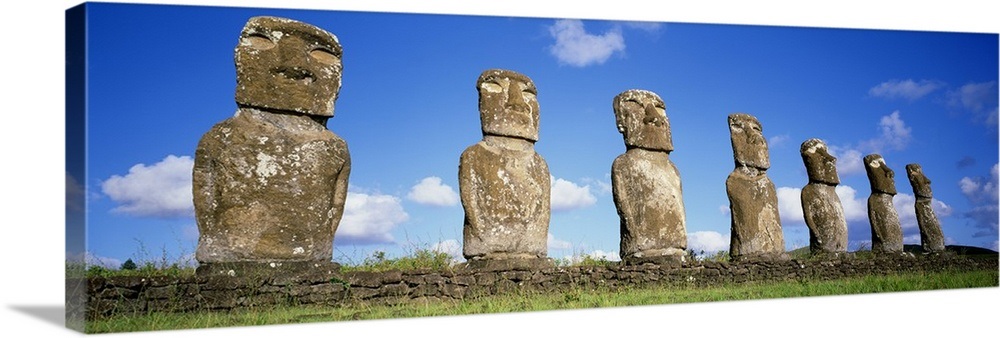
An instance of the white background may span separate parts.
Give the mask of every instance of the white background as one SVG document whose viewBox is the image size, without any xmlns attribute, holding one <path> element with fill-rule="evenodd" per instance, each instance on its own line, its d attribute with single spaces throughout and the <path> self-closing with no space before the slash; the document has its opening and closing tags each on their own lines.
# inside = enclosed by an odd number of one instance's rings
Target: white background
<svg viewBox="0 0 1000 338">
<path fill-rule="evenodd" d="M 498 337 L 647 335 L 651 336 L 728 335 L 761 333 L 771 336 L 870 336 L 874 334 L 974 336 L 995 336 L 1000 288 L 714 303 L 432 318 L 345 322 L 120 334 L 129 337 L 189 337 L 305 335 L 373 337 L 395 335 L 424 337 L 447 336 Z M 4 100 L 0 130 L 0 177 L 4 183 L 0 199 L 0 246 L 3 250 L 0 319 L 2 336 L 71 336 L 77 334 L 63 327 L 64 219 L 64 10 L 79 3 L 70 1 L 6 1 L 3 6 L 0 35 L 0 98 Z M 695 5 L 665 5 L 652 1 L 616 0 L 595 4 L 566 6 L 538 5 L 539 1 L 363 1 L 325 1 L 130 1 L 140 3 L 158 3 L 490 15 L 664 21 L 975 32 L 1000 33 L 999 7 L 986 1 L 773 1 L 702 1 Z"/>
</svg>

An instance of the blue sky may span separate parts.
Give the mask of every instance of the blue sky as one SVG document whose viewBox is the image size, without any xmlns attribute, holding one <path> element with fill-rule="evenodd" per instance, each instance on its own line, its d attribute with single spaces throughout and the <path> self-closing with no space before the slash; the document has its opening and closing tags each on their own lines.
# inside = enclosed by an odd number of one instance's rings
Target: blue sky
<svg viewBox="0 0 1000 338">
<path fill-rule="evenodd" d="M 847 215 L 852 250 L 870 238 L 865 202 L 870 192 L 860 158 L 871 152 L 881 153 L 896 172 L 897 197 L 906 243 L 920 242 L 912 209 L 913 197 L 903 166 L 919 162 L 932 182 L 936 209 L 949 243 L 997 249 L 997 116 L 998 40 L 996 34 L 917 32 L 531 18 L 103 4 L 90 8 L 86 177 L 67 175 L 67 192 L 86 194 L 87 252 L 93 261 L 115 266 L 126 259 L 186 259 L 194 250 L 197 234 L 190 197 L 191 158 L 200 135 L 235 112 L 233 49 L 246 18 L 259 15 L 281 16 L 311 23 L 337 35 L 344 48 L 344 83 L 329 128 L 348 142 L 353 160 L 348 205 L 335 242 L 335 261 L 356 263 L 377 249 L 399 256 L 420 247 L 460 253 L 463 212 L 456 195 L 458 157 L 465 148 L 481 139 L 475 80 L 484 69 L 505 68 L 523 73 L 535 80 L 541 112 L 540 137 L 535 149 L 547 160 L 553 180 L 553 212 L 550 224 L 549 256 L 556 258 L 589 254 L 617 258 L 620 226 L 610 193 L 610 164 L 625 148 L 615 127 L 611 99 L 624 90 L 636 88 L 657 92 L 666 103 L 675 149 L 671 156 L 682 178 L 690 248 L 707 251 L 728 250 L 729 217 L 724 182 L 733 165 L 726 115 L 739 111 L 757 116 L 769 141 L 772 168 L 767 172 L 777 187 L 787 249 L 808 245 L 808 231 L 801 219 L 799 191 L 807 182 L 798 144 L 809 138 L 823 138 L 837 156 L 842 184 L 838 189 Z M 83 248 L 68 248 L 73 255 Z"/>
</svg>

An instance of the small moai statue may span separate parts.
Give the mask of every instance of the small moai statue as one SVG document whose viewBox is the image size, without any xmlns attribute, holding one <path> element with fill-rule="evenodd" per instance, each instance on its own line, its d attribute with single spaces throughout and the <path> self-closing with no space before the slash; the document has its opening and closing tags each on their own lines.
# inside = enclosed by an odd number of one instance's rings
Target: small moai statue
<svg viewBox="0 0 1000 338">
<path fill-rule="evenodd" d="M 196 218 L 200 234 L 196 256 L 199 274 L 238 274 L 241 269 L 287 273 L 291 271 L 311 272 L 336 270 L 337 265 L 331 262 L 334 236 L 343 213 L 350 169 L 350 158 L 346 142 L 326 128 L 326 121 L 334 115 L 334 105 L 341 83 L 341 46 L 334 35 L 309 24 L 278 17 L 253 17 L 246 23 L 235 49 L 235 63 L 237 72 L 236 101 L 238 108 L 235 115 L 213 126 L 201 139 L 196 150 L 193 172 L 193 191 Z"/>
<path fill-rule="evenodd" d="M 621 236 L 620 257 L 628 264 L 671 262 L 682 262 L 686 260 L 686 235 L 685 216 L 679 172 L 669 156 L 673 149 L 670 127 L 663 100 L 653 92 L 633 89 L 621 93 L 614 98 L 613 105 L 618 130 L 623 135 L 626 152 L 615 159 L 612 165 L 611 173 L 613 198 L 621 221 Z"/>
<path fill-rule="evenodd" d="M 871 189 L 871 194 L 868 200 L 868 214 L 871 227 L 871 248 L 873 252 L 892 253 L 903 253 L 903 238 L 899 219 L 893 204 L 893 196 L 897 194 L 894 178 L 894 171 L 888 167 L 882 156 L 877 154 L 868 154 L 863 159 Z"/>
<path fill-rule="evenodd" d="M 768 150 L 760 122 L 753 116 L 741 113 L 729 114 L 728 121 L 734 153 L 735 168 L 726 181 L 727 194 L 730 202 L 731 218 L 731 238 L 730 255 L 734 260 L 749 259 L 787 259 L 778 210 L 777 194 L 773 183 L 766 175 L 766 170 L 770 167 Z"/>
<path fill-rule="evenodd" d="M 550 200 L 551 180 L 547 163 L 533 148 L 539 134 L 539 105 L 536 97 L 537 91 L 531 79 L 524 75 L 510 70 L 492 69 L 483 72 L 477 81 L 483 140 L 467 148 L 461 155 L 459 167 L 459 187 L 461 200 L 465 214 L 463 237 L 463 255 L 468 261 L 470 267 L 484 268 L 512 264 L 532 266 L 549 266 L 553 263 L 547 256 L 547 239 L 550 216 Z"/>
<path fill-rule="evenodd" d="M 920 165 L 915 163 L 907 164 L 905 168 L 915 196 L 915 211 L 921 238 L 921 245 L 924 251 L 930 253 L 939 253 L 945 251 L 944 237 L 939 220 L 933 210 L 932 205 L 932 201 L 931 180 L 925 176 Z"/>
<path fill-rule="evenodd" d="M 826 144 L 821 140 L 813 138 L 805 141 L 801 144 L 800 151 L 807 172 L 809 183 L 801 190 L 801 201 L 805 222 L 810 232 L 810 252 L 815 255 L 835 255 L 847 252 L 847 226 L 841 201 L 835 190 L 840 181 L 836 168 L 836 158 L 829 153 Z"/>
</svg>

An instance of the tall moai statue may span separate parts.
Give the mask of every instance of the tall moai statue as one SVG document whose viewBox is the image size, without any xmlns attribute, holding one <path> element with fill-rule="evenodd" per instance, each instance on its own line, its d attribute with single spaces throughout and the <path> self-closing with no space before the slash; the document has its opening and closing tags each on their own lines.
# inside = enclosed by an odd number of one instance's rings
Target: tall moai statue
<svg viewBox="0 0 1000 338">
<path fill-rule="evenodd" d="M 275 17 L 253 17 L 246 23 L 235 49 L 235 63 L 237 72 L 236 101 L 238 108 L 235 115 L 215 125 L 201 138 L 196 151 L 193 172 L 194 205 L 200 236 L 195 258 L 201 263 L 199 272 L 213 273 L 229 266 L 265 266 L 313 270 L 336 267 L 331 261 L 334 235 L 344 210 L 350 167 L 350 158 L 346 142 L 326 128 L 326 121 L 334 115 L 334 105 L 341 83 L 341 46 L 334 35 L 306 23 Z"/>
<path fill-rule="evenodd" d="M 482 72 L 477 82 L 483 139 L 461 153 L 459 168 L 459 184 L 461 201 L 465 212 L 463 254 L 471 263 L 485 261 L 515 261 L 545 264 L 552 263 L 547 258 L 547 238 L 550 215 L 550 176 L 547 162 L 533 149 L 539 134 L 539 107 L 535 85 L 527 76 L 510 70 L 493 69 Z"/>
<path fill-rule="evenodd" d="M 888 167 L 882 156 L 875 154 L 870 154 L 865 156 L 863 160 L 868 178 L 870 182 L 871 194 L 868 200 L 868 215 L 871 226 L 871 248 L 873 252 L 899 253 L 903 251 L 902 231 L 898 216 L 893 204 L 893 196 L 897 194 L 894 178 L 894 171 Z"/>
<path fill-rule="evenodd" d="M 807 173 L 809 183 L 801 190 L 801 200 L 804 218 L 806 224 L 810 232 L 810 250 L 812 254 L 838 254 L 847 252 L 847 226 L 841 201 L 835 190 L 840 182 L 836 167 L 836 158 L 829 153 L 826 144 L 821 140 L 813 138 L 805 141 L 801 144 L 800 151 Z"/>
<path fill-rule="evenodd" d="M 727 194 L 730 202 L 731 218 L 731 237 L 730 256 L 734 259 L 760 258 L 765 259 L 785 259 L 784 243 L 778 210 L 778 204 L 776 192 L 773 182 L 766 176 L 766 170 L 770 167 L 768 150 L 760 122 L 752 115 L 737 113 L 729 115 L 728 122 L 734 154 L 735 168 L 726 181 Z"/>
<path fill-rule="evenodd" d="M 926 252 L 941 252 L 945 251 L 944 237 L 939 220 L 933 210 L 932 205 L 932 201 L 931 180 L 925 176 L 920 165 L 915 163 L 905 165 L 907 174 L 915 196 L 915 209 L 920 235 L 922 248 Z"/>
<path fill-rule="evenodd" d="M 621 221 L 621 236 L 620 257 L 627 263 L 657 262 L 665 260 L 685 261 L 687 246 L 685 216 L 679 172 L 669 156 L 673 149 L 670 127 L 663 100 L 653 92 L 642 90 L 628 90 L 614 97 L 613 106 L 618 130 L 623 135 L 626 151 L 613 161 L 611 172 L 613 199 Z"/>
</svg>

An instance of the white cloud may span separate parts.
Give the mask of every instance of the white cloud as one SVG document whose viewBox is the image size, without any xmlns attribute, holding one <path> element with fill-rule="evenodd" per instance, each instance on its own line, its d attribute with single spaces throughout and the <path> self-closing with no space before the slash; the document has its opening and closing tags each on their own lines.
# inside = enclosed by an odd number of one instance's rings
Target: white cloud
<svg viewBox="0 0 1000 338">
<path fill-rule="evenodd" d="M 910 229 L 918 229 L 915 210 L 915 196 L 904 193 L 899 193 L 893 197 L 893 204 L 899 218 L 901 227 L 906 232 Z M 953 211 L 952 207 L 941 201 L 936 199 L 931 200 L 932 209 L 938 218 L 947 217 L 951 215 Z"/>
<path fill-rule="evenodd" d="M 720 205 L 718 208 L 719 212 L 724 215 L 729 215 L 731 212 L 730 207 L 727 205 Z"/>
<path fill-rule="evenodd" d="M 857 192 L 854 188 L 844 185 L 839 185 L 834 189 L 839 198 L 843 207 L 845 220 L 849 222 L 862 221 L 868 221 L 867 206 L 867 197 L 864 199 L 860 199 L 856 198 Z"/>
<path fill-rule="evenodd" d="M 906 148 L 912 139 L 912 129 L 906 125 L 898 110 L 892 113 L 881 117 L 878 126 L 880 133 L 878 137 L 873 138 L 859 142 L 857 146 L 840 146 L 830 145 L 828 149 L 831 155 L 837 158 L 837 170 L 839 175 L 846 175 L 864 173 L 865 169 L 863 162 L 863 152 L 882 153 L 887 150 L 902 150 Z"/>
<path fill-rule="evenodd" d="M 657 32 L 663 27 L 663 23 L 653 22 L 647 22 L 631 21 L 629 22 L 625 22 L 623 26 L 630 28 L 637 29 L 651 33 Z"/>
<path fill-rule="evenodd" d="M 453 261 L 459 261 L 464 260 L 461 243 L 454 239 L 449 239 L 436 243 L 431 246 L 430 250 L 437 252 L 449 254 L 452 258 Z"/>
<path fill-rule="evenodd" d="M 572 182 L 565 180 L 551 177 L 551 194 L 550 198 L 551 204 L 550 208 L 553 212 L 566 211 L 588 207 L 596 203 L 596 197 L 590 191 L 590 185 L 580 186 Z"/>
<path fill-rule="evenodd" d="M 769 141 L 767 142 L 769 147 L 776 147 L 783 144 L 784 143 L 790 139 L 790 136 L 786 134 L 785 134 L 773 136 L 767 140 Z"/>
<path fill-rule="evenodd" d="M 947 217 L 953 214 L 953 208 L 945 203 L 937 199 L 932 199 L 932 208 L 936 215 L 940 217 Z"/>
<path fill-rule="evenodd" d="M 547 236 L 547 245 L 549 250 L 563 250 L 572 248 L 572 244 L 570 242 L 558 239 L 556 239 L 550 232 Z"/>
<path fill-rule="evenodd" d="M 349 191 L 346 198 L 344 214 L 336 233 L 336 240 L 359 244 L 390 243 L 395 242 L 391 232 L 396 226 L 408 220 L 409 216 L 402 207 L 400 199 L 394 196 L 375 193 L 371 194 L 353 192 Z"/>
<path fill-rule="evenodd" d="M 692 233 L 687 233 L 687 244 L 689 250 L 692 250 L 700 255 L 703 250 L 708 255 L 710 255 L 720 251 L 729 250 L 731 238 L 729 234 L 724 235 L 718 232 L 712 231 L 697 231 Z"/>
<path fill-rule="evenodd" d="M 915 212 L 915 199 L 913 195 L 903 193 L 899 193 L 893 197 L 893 205 L 896 210 L 900 223 L 902 229 L 912 229 L 917 227 Z"/>
<path fill-rule="evenodd" d="M 875 140 L 876 144 L 872 146 L 872 150 L 877 151 L 886 146 L 889 146 L 896 150 L 901 150 L 905 148 L 911 139 L 911 128 L 907 127 L 905 123 L 900 117 L 900 111 L 895 111 L 889 115 L 883 116 L 880 120 L 879 126 L 881 131 L 880 139 Z"/>
<path fill-rule="evenodd" d="M 594 184 L 596 187 L 596 192 L 603 195 L 610 194 L 614 191 L 610 182 L 589 178 L 584 178 L 580 180 L 588 185 Z M 610 174 L 605 175 L 610 177 Z"/>
<path fill-rule="evenodd" d="M 989 237 L 996 238 L 998 233 L 998 211 L 1000 207 L 994 204 L 995 205 L 983 205 L 977 206 L 961 215 L 974 221 L 972 226 L 978 230 L 971 237 Z"/>
<path fill-rule="evenodd" d="M 613 53 L 624 51 L 625 47 L 624 39 L 619 28 L 614 28 L 601 35 L 591 35 L 586 32 L 581 20 L 557 20 L 553 26 L 549 27 L 549 32 L 556 41 L 550 48 L 550 52 L 557 58 L 560 63 L 567 64 L 578 67 L 583 67 L 594 64 L 603 64 Z"/>
<path fill-rule="evenodd" d="M 794 223 L 805 224 L 804 216 L 802 207 L 801 192 L 801 188 L 783 187 L 776 188 L 778 199 L 778 207 L 781 220 L 783 224 L 789 224 Z M 839 185 L 834 188 L 843 208 L 845 220 L 849 222 L 867 220 L 867 200 L 862 200 L 857 198 L 857 191 L 852 187 L 845 185 Z"/>
<path fill-rule="evenodd" d="M 920 98 L 928 94 L 941 87 L 941 83 L 937 81 L 921 80 L 918 82 L 911 79 L 905 80 L 891 80 L 880 84 L 874 87 L 869 90 L 869 95 L 879 97 L 890 99 L 900 98 L 912 101 Z"/>
<path fill-rule="evenodd" d="M 804 218 L 801 201 L 801 189 L 789 187 L 778 187 L 776 190 L 778 202 L 778 210 L 782 224 L 797 223 L 804 224 Z"/>
<path fill-rule="evenodd" d="M 174 217 L 188 217 L 193 216 L 192 174 L 193 162 L 191 157 L 169 155 L 161 161 L 150 166 L 141 163 L 133 166 L 125 176 L 114 175 L 102 183 L 102 192 L 120 205 L 112 211 L 141 216 Z"/>
<path fill-rule="evenodd" d="M 959 105 L 972 111 L 982 111 L 991 108 L 996 108 L 997 102 L 997 98 L 996 81 L 979 83 L 971 83 L 964 85 L 958 89 L 949 93 L 952 105 Z"/>
<path fill-rule="evenodd" d="M 994 129 L 997 128 L 998 118 L 998 94 L 995 81 L 980 83 L 970 83 L 948 93 L 951 105 L 954 107 L 963 108 L 971 113 L 974 121 L 984 124 Z"/>
<path fill-rule="evenodd" d="M 972 220 L 972 224 L 977 230 L 972 237 L 997 237 L 1000 214 L 998 214 L 998 201 L 1000 201 L 1000 196 L 998 196 L 998 163 L 991 167 L 989 179 L 982 177 L 963 177 L 959 182 L 959 186 L 962 192 L 973 205 L 973 208 L 961 215 Z"/>
<path fill-rule="evenodd" d="M 863 156 L 861 152 L 855 149 L 839 147 L 837 146 L 830 146 L 828 149 L 831 155 L 837 158 L 837 171 L 839 175 L 846 175 L 860 173 L 865 173 L 865 168 L 863 162 Z"/>
<path fill-rule="evenodd" d="M 407 196 L 408 199 L 420 204 L 436 206 L 454 206 L 460 204 L 459 195 L 454 191 L 452 187 L 442 183 L 442 179 L 435 176 L 431 176 L 423 179 L 411 188 Z"/>
<path fill-rule="evenodd" d="M 963 177 L 959 183 L 960 188 L 962 192 L 967 198 L 972 199 L 977 198 L 981 185 L 978 181 L 968 177 Z"/>
<path fill-rule="evenodd" d="M 998 165 L 996 164 L 990 169 L 990 178 L 978 177 L 964 177 L 959 181 L 959 185 L 962 192 L 968 199 L 974 203 L 989 202 L 994 202 L 994 204 L 1000 200 L 998 193 Z"/>
</svg>

